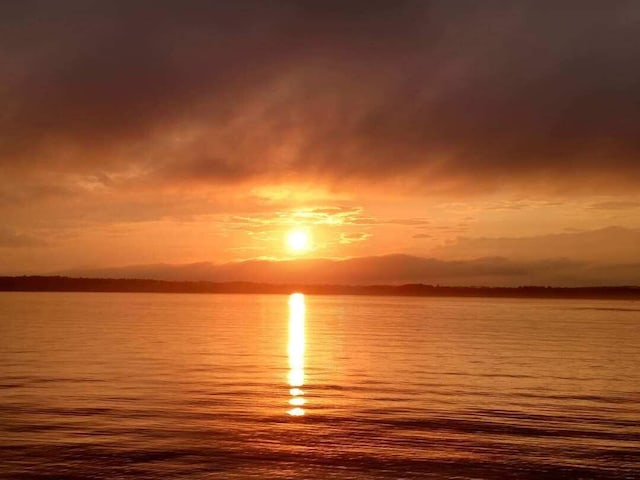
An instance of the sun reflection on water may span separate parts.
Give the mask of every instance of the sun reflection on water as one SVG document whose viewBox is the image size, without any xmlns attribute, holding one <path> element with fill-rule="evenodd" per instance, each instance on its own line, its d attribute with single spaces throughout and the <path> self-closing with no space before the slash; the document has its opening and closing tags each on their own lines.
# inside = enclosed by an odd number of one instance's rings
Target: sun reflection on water
<svg viewBox="0 0 640 480">
<path fill-rule="evenodd" d="M 288 381 L 290 387 L 290 395 L 289 404 L 295 407 L 287 411 L 288 414 L 294 416 L 301 416 L 305 414 L 305 410 L 301 407 L 306 403 L 303 396 L 304 392 L 301 387 L 304 385 L 304 366 L 305 344 L 305 301 L 304 294 L 300 293 L 295 293 L 290 295 L 289 300 L 289 328 L 288 351 L 289 364 Z"/>
</svg>

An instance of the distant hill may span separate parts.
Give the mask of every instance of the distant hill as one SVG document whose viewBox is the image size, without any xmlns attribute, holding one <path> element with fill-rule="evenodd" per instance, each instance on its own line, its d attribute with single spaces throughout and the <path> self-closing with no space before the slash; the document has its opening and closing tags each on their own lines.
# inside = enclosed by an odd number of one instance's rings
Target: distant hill
<svg viewBox="0 0 640 480">
<path fill-rule="evenodd" d="M 545 285 L 561 287 L 640 285 L 640 263 L 616 264 L 603 264 L 577 261 L 564 258 L 556 258 L 532 261 L 517 261 L 499 257 L 487 257 L 468 260 L 446 260 L 398 254 L 340 259 L 324 258 L 301 258 L 284 260 L 258 259 L 224 263 L 203 262 L 186 264 L 153 264 L 103 268 L 92 268 L 53 272 L 46 274 L 70 277 L 148 279 L 173 281 L 244 282 L 295 285 L 387 285 L 409 284 L 517 287 L 521 285 Z"/>
<path fill-rule="evenodd" d="M 57 276 L 0 276 L 0 291 L 47 292 L 138 292 L 161 293 L 249 293 L 288 294 L 295 292 L 318 295 L 373 295 L 398 296 L 467 297 L 545 298 L 631 299 L 640 301 L 640 287 L 632 286 L 604 287 L 555 287 L 533 286 L 509 287 L 457 287 L 416 284 L 392 285 L 321 285 L 275 284 L 243 282 L 171 281 L 139 279 L 79 278 Z"/>
</svg>

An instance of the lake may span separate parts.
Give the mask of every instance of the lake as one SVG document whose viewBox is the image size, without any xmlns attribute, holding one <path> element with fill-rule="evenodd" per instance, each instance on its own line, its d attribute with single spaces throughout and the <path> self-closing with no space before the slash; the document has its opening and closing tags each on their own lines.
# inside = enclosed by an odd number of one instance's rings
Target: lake
<svg viewBox="0 0 640 480">
<path fill-rule="evenodd" d="M 640 479 L 640 302 L 627 301 L 377 297 L 356 296 L 131 294 L 109 293 L 0 293 L 0 478 L 7 479 L 495 479 Z"/>
</svg>

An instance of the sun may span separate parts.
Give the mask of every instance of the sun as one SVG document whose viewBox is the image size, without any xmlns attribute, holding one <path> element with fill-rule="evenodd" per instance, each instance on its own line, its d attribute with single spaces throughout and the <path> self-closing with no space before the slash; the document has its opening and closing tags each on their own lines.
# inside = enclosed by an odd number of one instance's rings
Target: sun
<svg viewBox="0 0 640 480">
<path fill-rule="evenodd" d="M 302 230 L 292 230 L 287 234 L 286 241 L 287 239 L 287 244 L 290 250 L 295 253 L 302 253 L 308 250 L 310 246 L 310 241 L 308 233 Z"/>
</svg>

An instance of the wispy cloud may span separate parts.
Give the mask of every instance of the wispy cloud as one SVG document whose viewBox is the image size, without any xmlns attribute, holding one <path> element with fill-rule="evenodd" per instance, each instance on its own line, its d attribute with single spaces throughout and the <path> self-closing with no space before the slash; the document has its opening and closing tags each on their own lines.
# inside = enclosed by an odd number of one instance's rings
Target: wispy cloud
<svg viewBox="0 0 640 480">
<path fill-rule="evenodd" d="M 589 206 L 590 209 L 597 210 L 623 210 L 640 209 L 640 202 L 620 201 L 609 201 L 607 202 L 603 202 L 595 203 Z"/>
</svg>

